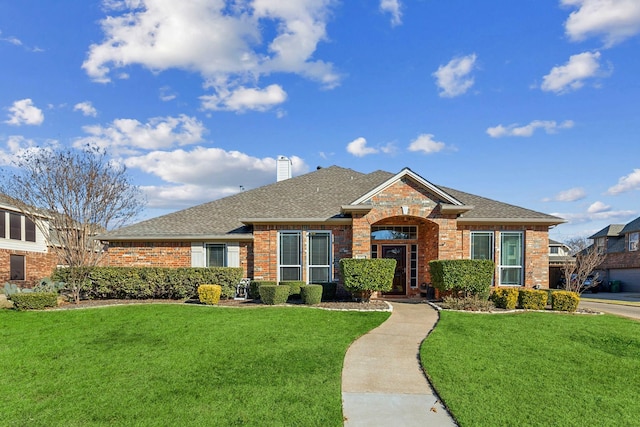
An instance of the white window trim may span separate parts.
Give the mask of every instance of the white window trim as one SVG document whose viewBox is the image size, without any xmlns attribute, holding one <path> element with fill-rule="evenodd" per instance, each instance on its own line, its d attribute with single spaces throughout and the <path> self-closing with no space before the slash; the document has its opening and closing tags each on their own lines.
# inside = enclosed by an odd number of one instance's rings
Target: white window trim
<svg viewBox="0 0 640 427">
<path fill-rule="evenodd" d="M 306 245 L 306 283 L 309 284 L 310 280 L 311 273 L 310 272 L 311 268 L 329 268 L 328 279 L 329 281 L 333 281 L 333 233 L 329 230 L 310 230 L 303 234 L 303 241 Z M 329 257 L 329 261 L 328 265 L 311 265 L 310 259 L 311 255 L 311 245 L 309 244 L 310 238 L 312 234 L 328 234 L 329 238 L 329 251 L 328 255 Z"/>
<path fill-rule="evenodd" d="M 277 269 L 276 276 L 278 284 L 281 280 L 281 267 L 300 267 L 300 276 L 302 276 L 304 265 L 304 254 L 305 250 L 304 245 L 305 245 L 304 232 L 301 230 L 282 230 L 278 231 L 277 238 L 277 243 L 276 247 L 277 253 Z M 299 237 L 299 245 L 300 255 L 299 253 L 300 265 L 285 265 L 281 264 L 280 256 L 281 236 L 284 234 L 297 234 Z M 299 278 L 302 280 L 302 277 Z"/>
<path fill-rule="evenodd" d="M 486 231 L 479 230 L 475 231 L 471 231 L 470 236 L 469 247 L 470 245 L 469 251 L 469 255 L 470 259 L 474 259 L 473 256 L 473 247 L 474 249 L 473 240 L 473 235 L 476 234 L 486 234 L 490 235 L 491 239 L 491 256 L 490 260 L 495 260 L 495 232 L 490 230 Z"/>
<path fill-rule="evenodd" d="M 506 231 L 500 233 L 499 237 L 500 241 L 500 254 L 498 266 L 498 281 L 500 286 L 504 286 L 521 287 L 524 285 L 524 279 L 525 251 L 526 246 L 524 240 L 524 232 L 520 231 Z M 518 234 L 522 237 L 520 238 L 521 246 L 521 266 L 508 266 L 502 265 L 503 249 L 503 242 L 502 240 L 504 235 L 508 235 L 511 234 Z M 519 280 L 520 284 L 502 284 L 502 273 L 503 269 L 520 269 L 520 276 Z"/>
</svg>

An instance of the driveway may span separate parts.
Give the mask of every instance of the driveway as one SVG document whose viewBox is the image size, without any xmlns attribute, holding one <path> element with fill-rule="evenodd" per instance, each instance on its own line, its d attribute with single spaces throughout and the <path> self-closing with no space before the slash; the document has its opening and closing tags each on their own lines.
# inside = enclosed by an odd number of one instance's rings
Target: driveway
<svg viewBox="0 0 640 427">
<path fill-rule="evenodd" d="M 599 293 L 595 294 L 585 293 L 581 297 L 580 308 L 584 308 L 630 318 L 640 320 L 640 293 Z"/>
</svg>

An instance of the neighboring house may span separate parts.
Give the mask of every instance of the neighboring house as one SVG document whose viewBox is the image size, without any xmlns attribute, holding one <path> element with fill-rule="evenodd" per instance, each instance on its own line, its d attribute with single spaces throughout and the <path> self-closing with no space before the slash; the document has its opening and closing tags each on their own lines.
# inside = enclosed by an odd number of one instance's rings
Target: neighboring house
<svg viewBox="0 0 640 427">
<path fill-rule="evenodd" d="M 302 280 L 308 283 L 339 281 L 339 259 L 344 258 L 394 258 L 398 262 L 391 295 L 419 296 L 419 285 L 430 282 L 429 261 L 440 259 L 491 259 L 496 261 L 495 285 L 548 288 L 549 281 L 548 228 L 565 221 L 560 218 L 433 184 L 407 168 L 396 174 L 380 171 L 365 174 L 332 165 L 309 173 L 115 230 L 100 237 L 110 243 L 104 262 L 112 266 L 157 266 L 180 267 L 237 266 L 244 268 L 245 276 L 257 280 Z"/>
<path fill-rule="evenodd" d="M 604 272 L 603 280 L 611 282 L 616 280 L 622 282 L 622 290 L 630 292 L 640 292 L 640 250 L 639 246 L 640 234 L 640 216 L 626 225 L 622 224 L 613 224 L 606 227 L 590 237 L 598 249 L 607 255 L 598 269 Z"/>
<path fill-rule="evenodd" d="M 562 283 L 562 277 L 563 275 L 562 268 L 567 262 L 574 263 L 575 261 L 575 257 L 571 255 L 569 246 L 561 242 L 549 239 L 549 284 L 551 288 L 559 287 Z"/>
<path fill-rule="evenodd" d="M 35 223 L 25 216 L 5 197 L 0 195 L 0 283 L 10 282 L 23 287 L 31 287 L 41 279 L 50 275 L 57 265 L 56 256 L 49 249 L 45 237 Z M 46 217 L 41 220 L 46 222 Z"/>
</svg>

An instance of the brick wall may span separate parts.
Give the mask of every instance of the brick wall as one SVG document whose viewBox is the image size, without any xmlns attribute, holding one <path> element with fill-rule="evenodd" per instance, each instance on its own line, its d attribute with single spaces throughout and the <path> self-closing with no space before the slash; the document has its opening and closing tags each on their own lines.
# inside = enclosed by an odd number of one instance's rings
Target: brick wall
<svg viewBox="0 0 640 427">
<path fill-rule="evenodd" d="M 191 267 L 191 242 L 110 242 L 109 248 L 102 261 L 104 266 L 125 267 Z"/>
<path fill-rule="evenodd" d="M 57 259 L 54 253 L 49 252 L 45 253 L 24 251 L 14 250 L 0 249 L 0 283 L 8 282 L 17 284 L 22 287 L 32 287 L 39 282 L 42 278 L 49 277 L 55 269 L 57 264 Z M 20 255 L 25 257 L 25 281 L 10 280 L 10 255 Z"/>
</svg>

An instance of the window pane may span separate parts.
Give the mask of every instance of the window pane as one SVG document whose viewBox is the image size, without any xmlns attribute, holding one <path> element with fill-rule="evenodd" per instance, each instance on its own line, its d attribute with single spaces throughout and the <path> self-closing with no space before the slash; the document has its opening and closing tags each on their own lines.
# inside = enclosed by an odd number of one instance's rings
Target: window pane
<svg viewBox="0 0 640 427">
<path fill-rule="evenodd" d="M 471 259 L 488 260 L 493 260 L 493 234 L 484 232 L 482 233 L 471 233 Z"/>
<path fill-rule="evenodd" d="M 280 265 L 300 265 L 300 233 L 282 233 L 280 236 Z"/>
<path fill-rule="evenodd" d="M 31 242 L 35 242 L 36 240 L 36 226 L 34 222 L 30 219 L 25 217 L 25 240 Z"/>
<path fill-rule="evenodd" d="M 25 267 L 24 256 L 20 255 L 10 255 L 10 274 L 11 280 L 25 280 Z"/>
<path fill-rule="evenodd" d="M 301 280 L 301 278 L 300 271 L 301 271 L 300 267 L 281 267 L 280 270 L 280 280 L 282 281 L 297 280 Z"/>
<path fill-rule="evenodd" d="M 6 212 L 2 211 L 0 211 L 0 238 L 6 238 Z"/>
<path fill-rule="evenodd" d="M 629 251 L 637 251 L 639 247 L 640 235 L 640 233 L 636 232 L 635 233 L 631 233 L 629 236 Z"/>
<path fill-rule="evenodd" d="M 319 265 L 326 266 L 330 263 L 329 259 L 330 249 L 330 235 L 327 233 L 317 233 L 309 236 L 309 242 L 310 240 L 309 248 L 310 252 L 309 261 L 310 265 Z"/>
<path fill-rule="evenodd" d="M 372 240 L 398 240 L 417 239 L 417 226 L 371 226 L 371 236 Z"/>
<path fill-rule="evenodd" d="M 506 266 L 522 266 L 522 235 L 519 233 L 502 233 L 501 258 L 501 265 Z"/>
<path fill-rule="evenodd" d="M 311 267 L 309 270 L 309 283 L 325 283 L 330 281 L 329 274 L 329 267 Z"/>
<path fill-rule="evenodd" d="M 517 267 L 516 268 L 510 267 L 505 267 L 501 269 L 501 278 L 500 283 L 503 285 L 521 285 L 521 268 Z"/>
<path fill-rule="evenodd" d="M 206 246 L 207 254 L 207 267 L 226 267 L 225 256 L 226 252 L 226 248 L 224 244 L 211 244 Z"/>
<path fill-rule="evenodd" d="M 19 240 L 23 239 L 22 238 L 21 233 L 21 215 L 12 213 L 10 213 L 10 239 Z"/>
</svg>

